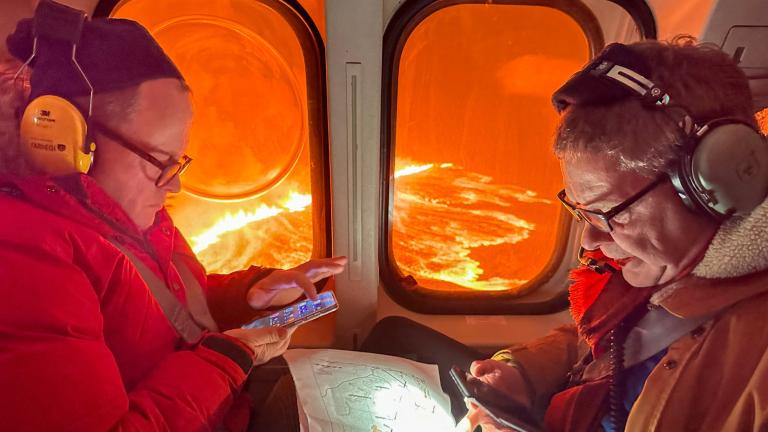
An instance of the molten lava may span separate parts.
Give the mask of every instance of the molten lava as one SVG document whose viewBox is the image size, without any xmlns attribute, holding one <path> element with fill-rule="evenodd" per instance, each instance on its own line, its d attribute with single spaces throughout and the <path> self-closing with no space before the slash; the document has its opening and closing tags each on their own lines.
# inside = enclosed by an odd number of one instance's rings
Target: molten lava
<svg viewBox="0 0 768 432">
<path fill-rule="evenodd" d="M 552 204 L 550 200 L 538 198 L 535 192 L 511 185 L 495 184 L 492 178 L 457 167 L 452 164 L 410 166 L 396 170 L 395 204 L 393 224 L 393 251 L 398 265 L 403 273 L 413 275 L 422 285 L 432 289 L 455 290 L 457 286 L 477 290 L 511 290 L 523 284 L 534 274 L 527 274 L 513 262 L 515 251 L 519 255 L 522 251 L 518 245 L 530 238 L 536 227 L 534 223 L 517 215 L 521 206 L 541 207 Z"/>
<path fill-rule="evenodd" d="M 280 207 L 272 207 L 262 204 L 254 212 L 246 212 L 242 209 L 234 214 L 227 213 L 214 226 L 197 236 L 192 237 L 193 245 L 193 252 L 199 253 L 220 240 L 220 236 L 228 232 L 237 231 L 251 223 L 273 217 L 286 211 L 293 212 L 302 211 L 311 205 L 311 195 L 301 194 L 295 192 L 291 192 L 290 196 L 284 204 Z"/>
<path fill-rule="evenodd" d="M 403 273 L 412 275 L 429 288 L 447 290 L 461 288 L 477 290 L 509 290 L 524 284 L 531 276 L 513 257 L 524 253 L 522 245 L 535 233 L 537 225 L 516 213 L 529 213 L 553 202 L 537 197 L 535 192 L 511 185 L 495 184 L 492 178 L 468 171 L 449 163 L 434 164 L 409 164 L 397 168 L 393 230 L 393 244 L 396 261 Z M 287 267 L 298 265 L 311 254 L 312 243 L 311 222 L 311 195 L 291 191 L 285 200 L 276 205 L 260 204 L 254 211 L 241 210 L 223 215 L 212 226 L 191 235 L 192 247 L 210 272 L 227 272 L 253 265 Z"/>
<path fill-rule="evenodd" d="M 305 261 L 311 256 L 312 244 L 311 195 L 294 192 L 290 192 L 284 200 L 276 205 L 259 204 L 255 210 L 249 211 L 241 209 L 235 212 L 227 212 L 216 221 L 213 225 L 190 236 L 192 248 L 208 271 L 212 273 L 227 273 L 246 268 L 252 265 L 280 268 L 288 268 L 293 267 Z"/>
</svg>

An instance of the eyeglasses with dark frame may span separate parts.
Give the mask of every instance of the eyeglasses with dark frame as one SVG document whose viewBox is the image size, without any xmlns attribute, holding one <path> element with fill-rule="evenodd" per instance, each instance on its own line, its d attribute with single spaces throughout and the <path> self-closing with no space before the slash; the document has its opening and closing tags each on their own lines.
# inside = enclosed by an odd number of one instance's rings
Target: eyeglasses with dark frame
<svg viewBox="0 0 768 432">
<path fill-rule="evenodd" d="M 118 132 L 110 128 L 99 122 L 94 122 L 95 129 L 109 139 L 115 142 L 160 169 L 161 171 L 155 182 L 155 186 L 159 188 L 167 185 L 175 178 L 183 173 L 188 168 L 193 159 L 184 154 L 180 160 L 175 160 L 172 158 L 165 162 L 161 161 L 142 149 Z"/>
<path fill-rule="evenodd" d="M 612 232 L 614 228 L 611 223 L 611 219 L 613 218 L 636 202 L 664 181 L 668 177 L 666 173 L 662 173 L 653 181 L 638 192 L 619 204 L 606 211 L 594 210 L 587 209 L 567 201 L 565 189 L 561 190 L 558 194 L 558 198 L 561 202 L 577 220 L 586 222 L 595 228 L 603 232 Z"/>
</svg>

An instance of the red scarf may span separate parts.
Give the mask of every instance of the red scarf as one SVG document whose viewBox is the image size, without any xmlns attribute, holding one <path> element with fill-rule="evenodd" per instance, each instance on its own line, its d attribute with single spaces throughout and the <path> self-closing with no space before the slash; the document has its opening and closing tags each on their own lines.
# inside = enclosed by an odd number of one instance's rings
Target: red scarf
<svg viewBox="0 0 768 432">
<path fill-rule="evenodd" d="M 599 351 L 599 343 L 602 338 L 640 305 L 646 304 L 653 293 L 658 287 L 639 288 L 630 286 L 623 278 L 620 272 L 613 273 L 607 272 L 600 274 L 589 267 L 582 265 L 570 272 L 571 284 L 569 288 L 570 311 L 580 336 L 589 344 L 595 354 Z M 615 261 L 607 258 L 598 250 L 586 252 L 585 256 L 619 269 L 620 265 Z"/>
<path fill-rule="evenodd" d="M 601 340 L 623 320 L 640 306 L 647 303 L 650 297 L 657 287 L 639 288 L 630 286 L 623 278 L 620 272 L 600 274 L 585 265 L 572 270 L 570 276 L 572 283 L 569 288 L 569 296 L 571 304 L 571 313 L 580 335 L 589 345 L 595 358 L 601 354 L 602 348 Z M 597 429 L 600 419 L 605 411 L 605 402 L 609 387 L 608 379 L 604 379 L 569 388 L 553 396 L 545 416 L 545 430 L 552 431 L 584 432 Z M 598 261 L 603 261 L 615 268 L 620 268 L 617 262 L 609 260 L 599 251 L 590 251 L 585 255 Z"/>
</svg>

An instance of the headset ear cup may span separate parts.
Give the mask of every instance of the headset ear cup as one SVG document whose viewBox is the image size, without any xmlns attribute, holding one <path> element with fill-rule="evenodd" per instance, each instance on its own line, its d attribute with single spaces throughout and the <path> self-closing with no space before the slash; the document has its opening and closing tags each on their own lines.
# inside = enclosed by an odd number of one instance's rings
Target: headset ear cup
<svg viewBox="0 0 768 432">
<path fill-rule="evenodd" d="M 691 157 L 681 159 L 685 164 L 681 168 L 684 175 L 683 186 L 689 189 L 690 197 L 700 208 L 715 216 L 726 216 L 747 214 L 762 203 L 768 194 L 768 144 L 763 136 L 751 126 L 738 121 L 722 121 L 716 124 L 710 123 L 700 138 Z"/>
<path fill-rule="evenodd" d="M 690 210 L 698 213 L 703 212 L 715 216 L 720 216 L 711 212 L 708 207 L 699 201 L 691 183 L 691 153 L 684 153 L 680 158 L 677 164 L 672 167 L 669 173 L 670 179 L 678 195 L 683 202 Z"/>
<path fill-rule="evenodd" d="M 83 145 L 80 152 L 78 152 L 78 171 L 82 173 L 87 174 L 90 170 L 93 165 L 94 160 L 95 156 L 96 145 L 89 131 L 87 131 L 85 141 L 84 139 Z"/>
<path fill-rule="evenodd" d="M 51 175 L 62 175 L 74 173 L 84 173 L 89 170 L 92 157 L 89 151 L 90 144 L 86 148 L 87 124 L 81 112 L 72 104 L 66 100 L 57 96 L 49 95 L 43 95 L 31 101 L 27 106 L 22 116 L 20 124 L 20 135 L 22 148 L 28 160 L 35 169 Z"/>
<path fill-rule="evenodd" d="M 92 153 L 86 153 L 82 151 L 77 151 L 74 156 L 75 158 L 75 167 L 76 172 L 84 173 L 88 173 L 92 164 L 93 157 Z"/>
</svg>

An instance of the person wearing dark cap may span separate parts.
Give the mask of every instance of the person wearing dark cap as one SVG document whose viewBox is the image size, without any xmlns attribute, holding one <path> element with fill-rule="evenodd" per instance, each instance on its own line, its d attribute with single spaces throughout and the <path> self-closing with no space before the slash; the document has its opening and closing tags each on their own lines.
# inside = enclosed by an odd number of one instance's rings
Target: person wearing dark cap
<svg viewBox="0 0 768 432">
<path fill-rule="evenodd" d="M 87 121 L 87 138 L 75 152 L 79 168 L 82 154 L 94 156 L 93 165 L 84 173 L 30 176 L 0 176 L 0 354 L 0 429 L 17 431 L 194 430 L 243 430 L 247 426 L 249 406 L 240 391 L 251 368 L 281 354 L 288 346 L 291 331 L 271 329 L 246 330 L 238 327 L 258 315 L 259 310 L 292 302 L 303 293 L 315 297 L 314 282 L 341 272 L 346 261 L 344 257 L 310 261 L 288 271 L 254 267 L 227 275 L 207 275 L 163 207 L 166 195 L 180 191 L 179 177 L 191 161 L 184 153 L 193 108 L 183 77 L 146 30 L 133 21 L 109 19 L 85 21 L 83 16 L 49 1 L 42 0 L 33 20 L 22 20 L 7 41 L 10 52 L 32 69 L 29 84 L 32 118 L 22 117 L 21 128 L 55 129 L 68 120 L 62 114 L 35 106 L 39 96 L 70 101 Z M 28 151 L 70 152 L 68 144 L 22 136 Z M 41 156 L 34 167 L 43 174 L 49 168 Z"/>
<path fill-rule="evenodd" d="M 493 417 L 516 408 L 535 414 L 547 431 L 681 431 L 685 430 L 768 431 L 768 326 L 764 325 L 768 301 L 768 145 L 757 127 L 747 78 L 731 58 L 717 48 L 680 38 L 668 43 L 654 41 L 611 45 L 555 93 L 553 101 L 561 117 L 554 148 L 561 165 L 566 188 L 558 195 L 564 206 L 585 226 L 581 239 L 580 267 L 572 272 L 570 299 L 574 323 L 536 341 L 502 350 L 490 359 L 473 361 L 467 347 L 403 318 L 383 319 L 364 343 L 362 348 L 440 363 L 444 370 L 451 358 L 496 392 L 477 394 L 488 410 L 471 403 L 464 423 L 472 430 L 479 424 L 485 432 L 529 430 Z"/>
</svg>

